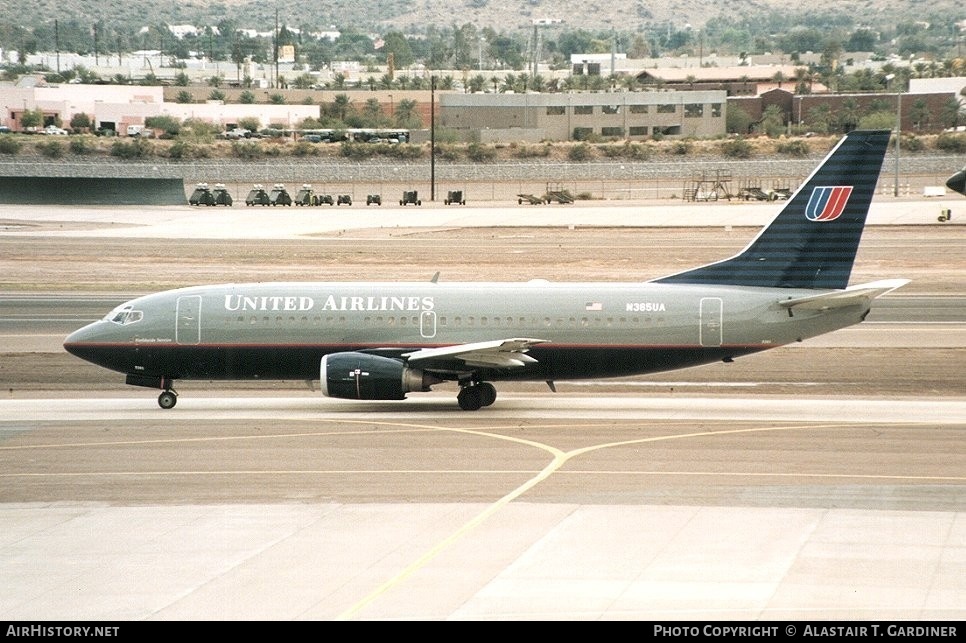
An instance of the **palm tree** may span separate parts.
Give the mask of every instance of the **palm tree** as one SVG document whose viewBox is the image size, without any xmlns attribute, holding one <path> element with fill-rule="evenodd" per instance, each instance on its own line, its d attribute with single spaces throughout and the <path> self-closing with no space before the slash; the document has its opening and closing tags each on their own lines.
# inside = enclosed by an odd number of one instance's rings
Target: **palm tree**
<svg viewBox="0 0 966 643">
<path fill-rule="evenodd" d="M 333 104 L 333 111 L 335 116 L 340 120 L 345 121 L 348 114 L 351 109 L 351 102 L 349 98 L 346 94 L 339 94 L 334 97 Z"/>
<path fill-rule="evenodd" d="M 822 103 L 810 109 L 807 114 L 809 125 L 821 127 L 815 127 L 823 133 L 827 133 L 832 117 L 832 111 L 828 104 Z"/>
<path fill-rule="evenodd" d="M 854 98 L 846 98 L 842 103 L 839 115 L 839 123 L 845 132 L 849 132 L 855 128 L 860 118 L 860 110 L 858 104 Z"/>
<path fill-rule="evenodd" d="M 418 129 L 422 128 L 422 120 L 417 110 L 417 104 L 415 100 L 407 99 L 403 99 L 396 105 L 394 116 L 395 124 L 400 127 L 404 127 L 408 129 Z"/>
<path fill-rule="evenodd" d="M 920 130 L 929 125 L 930 119 L 930 113 L 925 100 L 920 98 L 913 103 L 910 114 L 912 120 L 916 129 Z"/>
</svg>

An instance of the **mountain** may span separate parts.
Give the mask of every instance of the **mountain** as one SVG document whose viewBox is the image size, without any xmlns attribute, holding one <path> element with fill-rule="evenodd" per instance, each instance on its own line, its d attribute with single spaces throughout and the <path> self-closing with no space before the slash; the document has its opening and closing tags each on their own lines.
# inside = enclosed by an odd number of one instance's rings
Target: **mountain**
<svg viewBox="0 0 966 643">
<path fill-rule="evenodd" d="M 472 23 L 478 28 L 489 27 L 500 33 L 532 28 L 533 19 L 561 20 L 565 29 L 640 31 L 659 27 L 704 29 L 722 24 L 760 23 L 764 20 L 787 20 L 796 14 L 814 25 L 839 25 L 851 29 L 867 26 L 874 30 L 888 29 L 918 21 L 949 25 L 966 19 L 966 12 L 959 0 L 862 0 L 846 3 L 836 0 L 814 0 L 799 10 L 784 0 L 670 0 L 666 2 L 646 2 L 642 0 L 611 0 L 601 3 L 589 3 L 584 0 L 367 0 L 333 0 L 304 3 L 268 3 L 261 0 L 93 0 L 4 0 L 4 16 L 15 17 L 15 25 L 33 27 L 55 21 L 91 24 L 101 19 L 106 25 L 148 25 L 175 24 L 214 25 L 226 18 L 243 28 L 271 29 L 277 10 L 280 22 L 290 26 L 323 29 L 333 25 L 342 30 L 419 32 L 432 25 L 442 29 Z"/>
</svg>

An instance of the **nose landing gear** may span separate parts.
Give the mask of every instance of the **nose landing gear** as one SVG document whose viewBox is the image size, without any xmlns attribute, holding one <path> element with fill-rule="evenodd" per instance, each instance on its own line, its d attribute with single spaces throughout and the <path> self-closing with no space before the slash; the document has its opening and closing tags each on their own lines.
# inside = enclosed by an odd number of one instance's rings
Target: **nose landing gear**
<svg viewBox="0 0 966 643">
<path fill-rule="evenodd" d="M 138 373 L 128 373 L 126 377 L 126 384 L 130 385 L 156 389 L 160 388 L 163 392 L 158 396 L 158 405 L 165 410 L 173 408 L 176 405 L 178 394 L 172 387 L 174 379 L 168 376 L 160 377 L 142 375 Z"/>
<path fill-rule="evenodd" d="M 166 410 L 172 408 L 176 405 L 178 394 L 172 389 L 162 391 L 158 398 L 158 403 L 161 408 Z"/>
</svg>

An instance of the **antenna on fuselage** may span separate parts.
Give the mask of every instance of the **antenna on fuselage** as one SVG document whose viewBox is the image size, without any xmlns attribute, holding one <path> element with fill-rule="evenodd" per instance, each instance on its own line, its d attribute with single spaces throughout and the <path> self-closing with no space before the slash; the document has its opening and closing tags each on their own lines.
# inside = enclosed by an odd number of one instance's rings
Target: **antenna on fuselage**
<svg viewBox="0 0 966 643">
<path fill-rule="evenodd" d="M 432 278 L 431 279 L 431 283 L 436 284 L 434 283 L 438 283 L 438 280 L 440 276 L 440 271 L 436 271 Z"/>
</svg>

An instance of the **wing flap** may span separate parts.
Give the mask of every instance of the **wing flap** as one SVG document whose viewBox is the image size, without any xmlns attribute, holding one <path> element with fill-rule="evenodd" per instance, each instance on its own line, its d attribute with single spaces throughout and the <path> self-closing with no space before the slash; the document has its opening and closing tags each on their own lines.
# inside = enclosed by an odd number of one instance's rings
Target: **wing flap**
<svg viewBox="0 0 966 643">
<path fill-rule="evenodd" d="M 808 310 L 824 310 L 866 304 L 880 296 L 906 285 L 911 280 L 905 279 L 890 279 L 856 285 L 842 290 L 778 301 L 779 305 L 785 308 Z"/>
<path fill-rule="evenodd" d="M 497 340 L 423 349 L 403 354 L 402 357 L 407 359 L 410 365 L 430 367 L 435 363 L 457 360 L 469 366 L 496 368 L 519 368 L 538 361 L 525 353 L 534 345 L 546 342 L 547 340 L 528 338 L 513 338 L 511 339 Z"/>
</svg>

